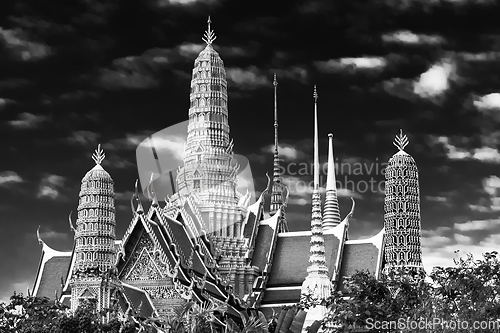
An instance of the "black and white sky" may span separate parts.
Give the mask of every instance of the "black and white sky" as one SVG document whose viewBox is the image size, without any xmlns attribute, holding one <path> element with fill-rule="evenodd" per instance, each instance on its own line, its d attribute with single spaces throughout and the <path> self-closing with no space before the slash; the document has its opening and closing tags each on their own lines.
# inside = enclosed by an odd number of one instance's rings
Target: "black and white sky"
<svg viewBox="0 0 500 333">
<path fill-rule="evenodd" d="M 277 73 L 280 144 L 286 180 L 291 186 L 290 204 L 287 213 L 291 230 L 307 230 L 310 222 L 310 189 L 301 185 L 312 181 L 311 169 L 313 133 L 313 84 L 318 85 L 321 162 L 327 162 L 327 134 L 333 132 L 342 217 L 350 210 L 350 196 L 356 198 L 356 210 L 349 229 L 351 239 L 373 237 L 383 226 L 383 167 L 396 149 L 391 143 L 401 128 L 411 141 L 406 149 L 417 161 L 420 173 L 423 259 L 427 271 L 436 265 L 453 266 L 454 250 L 475 255 L 498 249 L 500 235 L 500 2 L 485 0 L 308 0 L 245 1 L 233 0 L 54 0 L 46 2 L 19 0 L 2 2 L 0 9 L 0 182 L 0 300 L 7 300 L 14 290 L 22 292 L 33 285 L 41 250 L 36 238 L 36 228 L 41 224 L 41 236 L 48 245 L 58 250 L 71 250 L 72 237 L 67 220 L 69 212 L 77 209 L 80 180 L 94 164 L 90 156 L 98 143 L 102 144 L 107 156 L 103 165 L 115 180 L 118 238 L 122 236 L 131 218 L 129 203 L 137 173 L 135 150 L 144 137 L 188 119 L 191 72 L 194 60 L 205 44 L 201 41 L 209 14 L 217 37 L 215 46 L 225 63 L 228 81 L 229 117 L 235 152 L 249 158 L 256 190 L 262 191 L 266 183 L 265 173 L 272 170 L 273 118 L 273 73 Z M 171 147 L 182 154 L 182 143 Z"/>
</svg>

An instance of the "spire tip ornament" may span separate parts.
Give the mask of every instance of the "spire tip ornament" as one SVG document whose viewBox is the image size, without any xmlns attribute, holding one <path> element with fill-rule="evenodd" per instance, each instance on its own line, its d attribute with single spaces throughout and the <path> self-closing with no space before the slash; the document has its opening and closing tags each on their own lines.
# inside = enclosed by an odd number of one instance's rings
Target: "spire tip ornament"
<svg viewBox="0 0 500 333">
<path fill-rule="evenodd" d="M 317 88 L 315 84 L 314 86 L 314 90 L 313 97 L 315 101 L 316 104 L 318 97 Z"/>
<path fill-rule="evenodd" d="M 208 27 L 204 34 L 203 38 L 202 39 L 207 45 L 211 45 L 216 38 L 214 31 L 211 28 L 211 20 L 209 15 L 207 21 Z"/>
<path fill-rule="evenodd" d="M 99 143 L 98 146 L 93 155 L 92 154 L 92 159 L 95 161 L 96 165 L 100 165 L 102 161 L 103 161 L 105 157 L 105 153 L 104 152 L 101 148 L 101 146 Z"/>
<path fill-rule="evenodd" d="M 409 143 L 409 141 L 406 135 L 403 135 L 403 132 L 401 128 L 400 130 L 400 134 L 396 136 L 396 137 L 393 143 L 400 151 L 404 151 L 404 149 Z"/>
</svg>

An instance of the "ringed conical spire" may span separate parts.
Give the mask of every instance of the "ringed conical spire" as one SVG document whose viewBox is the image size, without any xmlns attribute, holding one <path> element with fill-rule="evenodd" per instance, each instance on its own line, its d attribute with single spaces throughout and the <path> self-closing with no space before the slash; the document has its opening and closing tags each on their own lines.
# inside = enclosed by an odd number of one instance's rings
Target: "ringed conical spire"
<svg viewBox="0 0 500 333">
<path fill-rule="evenodd" d="M 273 87 L 274 85 L 274 141 L 273 184 L 272 189 L 270 211 L 270 215 L 273 216 L 281 207 L 281 214 L 279 224 L 279 232 L 287 232 L 288 228 L 285 217 L 284 194 L 285 185 L 282 180 L 281 173 L 279 153 L 278 138 L 278 123 L 277 100 L 277 86 L 278 84 L 276 74 L 274 74 Z"/>
<path fill-rule="evenodd" d="M 327 183 L 326 186 L 326 194 L 324 210 L 323 221 L 323 230 L 329 229 L 341 223 L 340 217 L 340 213 L 337 194 L 335 168 L 333 149 L 333 134 L 328 134 L 329 140 L 328 165 Z"/>
</svg>

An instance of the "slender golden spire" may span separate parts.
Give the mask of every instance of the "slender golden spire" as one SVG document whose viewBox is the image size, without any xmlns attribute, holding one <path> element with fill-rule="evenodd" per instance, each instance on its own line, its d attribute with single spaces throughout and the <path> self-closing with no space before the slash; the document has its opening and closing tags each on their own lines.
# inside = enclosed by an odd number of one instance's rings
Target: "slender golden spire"
<svg viewBox="0 0 500 333">
<path fill-rule="evenodd" d="M 323 221 L 323 230 L 325 230 L 334 227 L 340 223 L 340 214 L 337 194 L 335 169 L 333 149 L 333 134 L 328 134 L 329 140 L 328 165 L 327 183 L 326 186 L 326 194 L 324 210 Z"/>
<path fill-rule="evenodd" d="M 211 30 L 211 20 L 209 15 L 208 19 L 207 24 L 208 22 L 208 28 L 205 32 L 204 37 L 201 39 L 207 43 L 207 45 L 211 45 L 216 38 L 215 34 L 213 30 Z"/>
</svg>

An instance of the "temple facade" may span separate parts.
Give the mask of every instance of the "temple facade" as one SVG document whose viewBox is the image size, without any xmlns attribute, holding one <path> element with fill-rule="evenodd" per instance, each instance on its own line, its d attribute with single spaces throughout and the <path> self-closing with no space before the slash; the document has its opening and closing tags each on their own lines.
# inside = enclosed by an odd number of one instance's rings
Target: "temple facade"
<svg viewBox="0 0 500 333">
<path fill-rule="evenodd" d="M 325 299 L 334 290 L 343 290 L 343 280 L 357 271 L 367 270 L 377 277 L 394 267 L 411 267 L 422 270 L 420 239 L 420 205 L 417 168 L 414 159 L 404 150 L 409 141 L 402 133 L 395 140 L 398 151 L 390 160 L 386 173 L 385 220 L 380 222 L 381 231 L 369 239 L 353 240 L 348 236 L 349 221 L 354 212 L 354 199 L 351 210 L 342 220 L 339 208 L 335 178 L 333 135 L 329 134 L 328 171 L 324 208 L 319 187 L 318 93 L 314 86 L 314 187 L 311 200 L 312 210 L 309 231 L 289 231 L 286 213 L 289 193 L 281 173 L 278 144 L 277 80 L 274 76 L 274 135 L 273 176 L 255 202 L 250 202 L 250 193 L 239 193 L 237 189 L 238 166 L 233 159 L 233 142 L 230 136 L 226 73 L 223 62 L 213 45 L 215 38 L 210 22 L 203 38 L 206 45 L 194 62 L 191 85 L 188 132 L 183 165 L 170 177 L 174 193 L 161 202 L 156 197 L 153 178 L 147 188 L 149 202 L 147 210 L 139 198 L 136 181 L 136 193 L 131 199 L 132 221 L 115 221 L 113 178 L 100 166 L 105 154 L 99 146 L 94 155 L 95 166 L 83 177 L 82 181 L 75 228 L 70 216 L 70 227 L 74 234 L 73 251 L 63 252 L 52 249 L 39 237 L 42 254 L 34 286 L 34 294 L 57 299 L 75 309 L 82 299 L 93 300 L 99 310 L 112 309 L 123 313 L 132 309 L 143 316 L 168 317 L 176 306 L 188 301 L 210 302 L 219 307 L 221 315 L 239 317 L 238 312 L 250 308 L 258 309 L 267 314 L 298 302 L 306 293 Z M 309 310 L 305 323 L 310 323 L 322 316 L 325 310 L 319 307 Z M 128 227 L 121 239 L 116 239 L 115 228 L 117 223 L 127 223 Z"/>
</svg>

